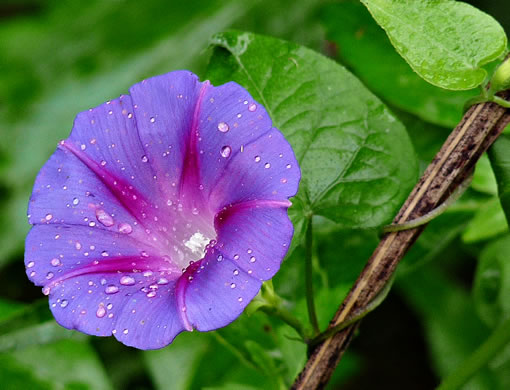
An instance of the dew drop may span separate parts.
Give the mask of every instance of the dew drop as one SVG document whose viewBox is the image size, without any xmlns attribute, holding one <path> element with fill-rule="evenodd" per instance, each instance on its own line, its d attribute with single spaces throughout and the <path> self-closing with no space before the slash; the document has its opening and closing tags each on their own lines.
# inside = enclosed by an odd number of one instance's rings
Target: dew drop
<svg viewBox="0 0 510 390">
<path fill-rule="evenodd" d="M 27 268 L 31 268 L 34 267 L 35 263 L 34 261 L 31 261 L 27 263 Z"/>
<path fill-rule="evenodd" d="M 130 286 L 135 284 L 135 280 L 133 277 L 129 276 L 122 276 L 120 280 L 120 283 L 121 285 Z"/>
<path fill-rule="evenodd" d="M 77 241 L 75 244 L 75 246 L 76 250 L 80 250 L 82 247 L 81 243 Z"/>
<path fill-rule="evenodd" d="M 217 127 L 219 131 L 225 133 L 229 131 L 229 127 L 227 123 L 223 122 L 220 122 Z"/>
<path fill-rule="evenodd" d="M 248 109 L 250 112 L 254 112 L 256 110 L 257 106 L 257 105 L 253 103 L 249 105 Z"/>
<path fill-rule="evenodd" d="M 236 288 L 236 284 L 235 283 L 231 283 L 230 286 L 231 290 L 232 289 Z"/>
<path fill-rule="evenodd" d="M 132 233 L 133 230 L 131 225 L 127 223 L 121 223 L 118 228 L 119 232 L 124 234 L 128 234 Z"/>
<path fill-rule="evenodd" d="M 153 117 L 151 117 L 150 120 L 151 123 L 154 123 L 155 122 L 155 118 Z"/>
<path fill-rule="evenodd" d="M 52 272 L 48 272 L 46 276 L 46 280 L 47 278 L 48 280 L 53 278 L 54 277 L 54 273 Z"/>
<path fill-rule="evenodd" d="M 148 163 L 148 157 L 145 155 L 144 154 L 141 158 L 142 162 L 146 163 L 147 161 Z"/>
<path fill-rule="evenodd" d="M 151 290 L 151 291 L 146 294 L 146 295 L 148 298 L 152 298 L 156 296 L 156 292 L 155 290 Z"/>
<path fill-rule="evenodd" d="M 157 284 L 161 285 L 165 285 L 169 283 L 168 279 L 162 277 L 158 279 Z"/>
<path fill-rule="evenodd" d="M 100 163 L 101 166 L 105 166 L 106 165 L 106 161 L 104 160 L 103 159 Z"/>
<path fill-rule="evenodd" d="M 48 221 L 50 221 L 53 217 L 53 215 L 52 214 L 48 214 L 45 216 L 45 220 Z"/>
<path fill-rule="evenodd" d="M 79 199 L 78 198 L 74 198 L 72 202 L 75 206 L 79 204 Z"/>
<path fill-rule="evenodd" d="M 46 295 L 46 296 L 50 294 L 50 290 L 51 290 L 49 286 L 45 286 L 42 290 L 43 294 Z"/>
<path fill-rule="evenodd" d="M 110 310 L 113 308 L 113 304 L 111 303 L 110 302 L 107 306 L 107 309 Z"/>
<path fill-rule="evenodd" d="M 242 302 L 243 300 L 242 296 L 241 298 L 240 296 L 238 299 L 238 302 Z"/>
<path fill-rule="evenodd" d="M 59 259 L 57 258 L 53 258 L 50 262 L 51 265 L 55 267 L 61 265 L 61 263 Z"/>
<path fill-rule="evenodd" d="M 128 329 L 124 329 L 123 332 L 124 335 L 127 335 L 128 333 Z"/>
<path fill-rule="evenodd" d="M 233 260 L 238 260 L 240 258 L 239 254 L 235 254 L 233 258 L 235 259 Z"/>
<path fill-rule="evenodd" d="M 223 260 L 223 256 L 222 255 L 218 255 L 217 257 L 217 261 L 220 262 Z"/>
<path fill-rule="evenodd" d="M 220 153 L 223 158 L 227 158 L 231 155 L 231 151 L 232 151 L 231 147 L 227 145 L 228 146 L 223 146 L 220 152 Z"/>
<path fill-rule="evenodd" d="M 285 178 L 283 178 L 280 180 L 282 184 L 283 184 L 287 183 L 287 179 Z"/>
<path fill-rule="evenodd" d="M 254 263 L 256 260 L 257 259 L 253 256 L 251 257 L 250 258 L 250 263 Z"/>
<path fill-rule="evenodd" d="M 116 286 L 114 285 L 110 285 L 105 288 L 105 293 L 108 294 L 114 294 L 118 292 L 119 290 L 120 289 Z"/>
<path fill-rule="evenodd" d="M 235 276 L 239 275 L 239 270 L 237 269 L 236 268 L 233 272 L 233 273 Z"/>
<path fill-rule="evenodd" d="M 292 168 L 291 167 L 291 164 L 287 164 L 286 167 L 288 169 Z"/>
<path fill-rule="evenodd" d="M 96 210 L 96 217 L 98 221 L 102 224 L 107 227 L 114 225 L 114 221 L 112 217 L 104 210 L 100 208 L 99 208 L 97 209 Z"/>
<path fill-rule="evenodd" d="M 63 299 L 60 304 L 61 307 L 64 308 L 68 306 L 68 300 L 64 299 Z"/>
<path fill-rule="evenodd" d="M 103 304 L 100 304 L 96 312 L 96 316 L 99 318 L 103 318 L 104 317 L 106 313 L 106 309 L 105 309 Z"/>
<path fill-rule="evenodd" d="M 264 166 L 264 168 L 268 169 L 269 168 L 271 167 L 270 163 L 266 163 Z"/>
</svg>

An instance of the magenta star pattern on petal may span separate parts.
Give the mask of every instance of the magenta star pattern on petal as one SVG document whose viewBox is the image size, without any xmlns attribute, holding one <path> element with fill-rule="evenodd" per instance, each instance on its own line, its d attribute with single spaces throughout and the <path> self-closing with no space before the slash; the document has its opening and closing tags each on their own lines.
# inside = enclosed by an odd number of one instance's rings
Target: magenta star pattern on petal
<svg viewBox="0 0 510 390">
<path fill-rule="evenodd" d="M 29 206 L 29 221 L 33 226 L 26 239 L 25 262 L 28 277 L 49 296 L 50 307 L 57 321 L 64 327 L 99 336 L 113 335 L 124 344 L 142 349 L 154 349 L 166 346 L 181 332 L 195 329 L 206 331 L 225 326 L 237 318 L 260 289 L 262 281 L 270 279 L 278 270 L 290 244 L 294 229 L 287 215 L 290 197 L 296 194 L 300 177 L 300 171 L 292 149 L 279 131 L 273 127 L 267 111 L 241 87 L 232 82 L 216 87 L 187 71 L 178 71 L 145 80 L 131 87 L 129 94 L 77 115 L 70 138 L 61 142 L 37 177 Z"/>
</svg>

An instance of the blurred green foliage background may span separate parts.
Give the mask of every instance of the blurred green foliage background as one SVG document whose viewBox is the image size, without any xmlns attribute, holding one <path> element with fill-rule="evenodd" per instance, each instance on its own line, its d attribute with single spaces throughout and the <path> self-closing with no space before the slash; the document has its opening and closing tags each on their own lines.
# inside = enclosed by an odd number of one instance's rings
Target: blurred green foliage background
<svg viewBox="0 0 510 390">
<path fill-rule="evenodd" d="M 419 82 L 390 46 L 384 33 L 374 24 L 366 10 L 356 3 L 309 0 L 193 0 L 188 2 L 107 0 L 71 1 L 18 0 L 0 2 L 0 383 L 3 389 L 214 389 L 278 388 L 277 376 L 289 384 L 305 362 L 304 346 L 285 337 L 293 332 L 259 312 L 249 318 L 244 315 L 228 328 L 208 334 L 183 334 L 169 347 L 159 351 L 144 352 L 128 348 L 110 338 L 92 338 L 60 328 L 52 318 L 41 292 L 26 279 L 23 262 L 23 242 L 29 226 L 26 220 L 26 208 L 35 176 L 60 139 L 68 136 L 75 114 L 126 92 L 129 86 L 141 79 L 177 69 L 189 69 L 203 77 L 209 57 L 208 40 L 212 34 L 232 28 L 270 35 L 302 44 L 339 60 L 390 106 L 408 128 L 423 168 L 428 163 L 461 115 L 462 104 L 471 93 L 447 93 Z M 508 247 L 508 227 L 497 198 L 496 184 L 487 158 L 479 164 L 472 188 L 449 212 L 432 223 L 402 264 L 395 289 L 381 308 L 364 320 L 358 337 L 330 383 L 330 388 L 430 389 L 487 337 L 493 324 L 483 314 L 500 306 L 499 285 L 495 283 L 494 291 L 471 291 L 479 259 L 483 259 L 485 270 L 501 250 Z M 324 327 L 377 243 L 376 231 L 344 231 L 324 222 L 316 233 L 318 314 Z M 306 318 L 302 276 L 303 266 L 299 248 L 285 263 L 275 280 L 277 291 L 291 303 L 296 314 Z M 469 383 L 468 389 L 501 389 L 510 387 L 510 349 Z M 510 14 L 506 0 L 471 1 L 495 17 L 510 32 Z M 348 253 L 348 258 L 338 260 L 338 253 Z M 487 306 L 480 307 L 480 295 Z"/>
</svg>

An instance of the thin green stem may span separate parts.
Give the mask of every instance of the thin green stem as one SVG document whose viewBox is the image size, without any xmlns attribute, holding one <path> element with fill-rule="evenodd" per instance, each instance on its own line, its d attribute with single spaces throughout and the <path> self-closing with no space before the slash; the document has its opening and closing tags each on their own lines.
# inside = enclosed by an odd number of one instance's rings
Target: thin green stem
<svg viewBox="0 0 510 390">
<path fill-rule="evenodd" d="M 303 342 L 308 343 L 308 336 L 307 332 L 300 320 L 295 317 L 292 313 L 280 305 L 276 306 L 261 306 L 260 310 L 271 316 L 277 317 L 290 326 L 295 329 L 298 334 L 301 338 Z"/>
<path fill-rule="evenodd" d="M 244 364 L 248 367 L 253 369 L 257 369 L 256 365 L 251 361 L 245 357 L 245 356 L 236 346 L 231 343 L 221 335 L 218 331 L 213 331 L 215 332 L 210 332 L 217 341 L 218 342 L 225 347 L 233 354 Z"/>
<path fill-rule="evenodd" d="M 307 306 L 309 318 L 315 336 L 320 333 L 320 331 L 315 306 L 314 298 L 313 279 L 313 262 L 312 264 L 313 256 L 313 224 L 311 215 L 308 219 L 308 222 L 305 239 L 305 280 L 306 296 Z"/>
<path fill-rule="evenodd" d="M 317 336 L 309 343 L 310 349 L 327 339 L 351 325 L 359 321 L 376 308 L 382 303 L 387 296 L 393 284 L 396 274 L 393 274 L 384 287 L 374 299 L 366 306 L 360 309 L 344 321 L 331 328 L 328 329 Z"/>
<path fill-rule="evenodd" d="M 473 377 L 480 369 L 484 367 L 506 346 L 510 343 L 510 318 L 509 318 L 498 326 L 484 343 L 467 358 L 456 370 L 446 377 L 437 389 L 438 390 L 452 390 L 459 389 Z"/>
<path fill-rule="evenodd" d="M 497 96 L 493 96 L 491 100 L 489 101 L 491 101 L 498 104 L 503 107 L 508 108 L 510 108 L 510 101 L 508 101 L 502 98 Z"/>
<path fill-rule="evenodd" d="M 445 201 L 437 207 L 424 215 L 407 222 L 396 224 L 387 225 L 383 229 L 383 233 L 395 232 L 412 229 L 423 225 L 429 222 L 443 213 L 450 206 L 458 200 L 467 189 L 471 183 L 473 178 L 472 174 L 467 178 L 465 179 Z"/>
</svg>

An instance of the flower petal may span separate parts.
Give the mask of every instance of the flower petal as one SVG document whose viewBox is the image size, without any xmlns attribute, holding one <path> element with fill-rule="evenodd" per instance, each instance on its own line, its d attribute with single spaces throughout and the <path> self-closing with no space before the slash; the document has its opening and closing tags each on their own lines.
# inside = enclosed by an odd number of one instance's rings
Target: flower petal
<svg viewBox="0 0 510 390">
<path fill-rule="evenodd" d="M 256 200 L 251 203 L 247 202 L 234 205 L 217 215 L 215 223 L 218 236 L 218 247 L 225 256 L 235 261 L 238 267 L 242 269 L 252 276 L 262 280 L 269 280 L 279 269 L 282 261 L 289 248 L 293 233 L 293 226 L 287 215 L 287 206 L 284 201 L 268 201 L 264 203 Z"/>
<path fill-rule="evenodd" d="M 82 226 L 54 225 L 36 225 L 30 232 L 26 240 L 25 262 L 28 276 L 35 284 L 44 286 L 43 292 L 50 295 L 50 307 L 57 321 L 64 327 L 100 336 L 108 336 L 113 334 L 124 343 L 142 349 L 160 348 L 170 343 L 176 335 L 184 329 L 184 325 L 180 319 L 174 292 L 174 284 L 181 274 L 181 270 L 174 268 L 173 264 L 154 254 L 155 249 L 133 238 L 120 233 L 106 232 Z"/>
<path fill-rule="evenodd" d="M 181 178 L 185 177 L 184 172 L 186 165 L 190 163 L 189 151 L 192 129 L 194 125 L 194 114 L 201 101 L 200 93 L 204 84 L 200 83 L 197 76 L 187 71 L 177 71 L 145 80 L 132 86 L 129 90 L 136 107 L 136 118 L 139 136 L 145 147 L 147 157 L 160 183 L 164 198 L 169 199 L 174 202 L 177 200 L 181 186 Z"/>
<path fill-rule="evenodd" d="M 154 224 L 154 217 L 158 199 L 151 167 L 143 162 L 144 154 L 130 110 L 132 110 L 130 97 L 125 96 L 78 115 L 70 138 L 61 142 L 57 150 L 39 172 L 29 206 L 29 223 L 34 224 L 57 224 L 84 225 L 109 230 L 134 230 L 136 225 L 146 228 Z"/>
<path fill-rule="evenodd" d="M 207 195 L 210 207 L 219 208 L 229 204 L 250 200 L 288 199 L 296 194 L 300 175 L 300 171 L 291 147 L 278 130 L 272 127 L 272 122 L 264 107 L 254 100 L 246 90 L 233 81 L 224 85 L 206 90 L 200 113 L 199 137 L 198 148 L 204 153 L 200 153 L 200 172 L 201 182 Z"/>
<path fill-rule="evenodd" d="M 233 260 L 227 258 L 215 249 L 209 251 L 205 258 L 201 261 L 200 265 L 194 273 L 192 280 L 187 283 L 185 294 L 185 302 L 186 314 L 189 322 L 192 326 L 200 331 L 208 331 L 228 325 L 240 315 L 246 306 L 260 290 L 261 282 L 242 270 Z"/>
</svg>

